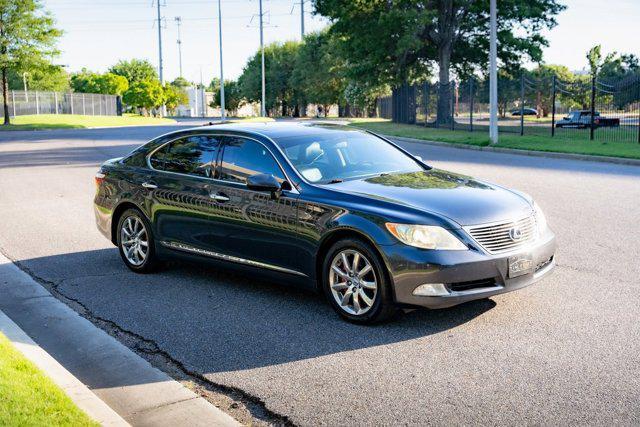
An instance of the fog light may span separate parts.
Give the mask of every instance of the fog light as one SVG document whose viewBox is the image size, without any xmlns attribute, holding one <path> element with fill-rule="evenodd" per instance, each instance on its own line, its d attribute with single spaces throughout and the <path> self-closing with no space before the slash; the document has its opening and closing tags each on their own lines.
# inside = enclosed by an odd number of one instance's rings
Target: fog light
<svg viewBox="0 0 640 427">
<path fill-rule="evenodd" d="M 424 284 L 417 287 L 413 290 L 413 295 L 418 296 L 439 296 L 448 295 L 449 293 L 444 284 L 440 283 L 436 283 L 434 284 Z"/>
</svg>

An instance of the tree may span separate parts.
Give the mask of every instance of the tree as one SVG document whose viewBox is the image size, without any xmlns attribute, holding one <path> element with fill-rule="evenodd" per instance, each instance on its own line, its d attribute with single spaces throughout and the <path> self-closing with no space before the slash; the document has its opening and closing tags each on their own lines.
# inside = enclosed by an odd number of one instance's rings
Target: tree
<svg viewBox="0 0 640 427">
<path fill-rule="evenodd" d="M 8 82 L 9 72 L 13 71 L 18 73 L 47 64 L 50 58 L 58 53 L 54 46 L 61 33 L 54 26 L 54 21 L 51 15 L 43 10 L 40 0 L 0 0 L 0 69 L 2 77 L 2 83 L 4 114 L 4 124 L 9 126 L 10 120 L 8 102 Z"/>
<path fill-rule="evenodd" d="M 90 93 L 105 94 L 122 95 L 129 87 L 129 83 L 125 77 L 111 73 L 107 73 L 101 74 L 82 69 L 83 70 L 71 76 L 71 86 L 75 92 Z"/>
<path fill-rule="evenodd" d="M 438 76 L 441 83 L 437 109 L 439 123 L 451 121 L 449 86 L 451 68 L 460 76 L 466 76 L 488 63 L 489 2 L 485 0 L 437 0 L 371 1 L 314 0 L 315 12 L 328 17 L 333 23 L 331 31 L 339 37 L 347 54 L 349 76 L 355 80 L 366 80 L 378 86 L 385 83 L 396 87 L 404 82 L 422 78 L 429 74 L 429 65 L 435 61 L 438 65 Z M 554 16 L 565 8 L 556 0 L 501 0 L 498 12 L 498 54 L 504 69 L 519 68 L 524 57 L 538 63 L 541 59 L 542 48 L 548 44 L 540 31 L 555 26 Z"/>
<path fill-rule="evenodd" d="M 274 114 L 276 108 L 281 107 L 281 115 L 286 115 L 291 111 L 298 109 L 298 95 L 289 83 L 293 72 L 297 52 L 300 46 L 299 42 L 290 41 L 283 43 L 274 43 L 265 47 L 265 64 L 266 110 Z M 238 80 L 242 96 L 250 102 L 261 102 L 261 56 L 259 50 L 246 64 L 241 75 Z"/>
<path fill-rule="evenodd" d="M 171 85 L 177 88 L 185 90 L 188 87 L 192 86 L 192 83 L 187 80 L 183 77 L 176 77 L 171 83 Z"/>
<path fill-rule="evenodd" d="M 155 68 L 148 60 L 132 59 L 128 61 L 123 59 L 109 69 L 109 72 L 126 78 L 130 85 L 137 82 L 154 80 L 158 80 L 159 78 Z"/>
<path fill-rule="evenodd" d="M 308 34 L 298 49 L 289 83 L 297 97 L 296 101 L 298 105 L 304 106 L 308 103 L 321 104 L 326 112 L 328 105 L 344 103 L 344 92 L 346 85 L 346 81 L 342 67 L 344 62 L 337 52 L 337 47 L 335 42 L 326 31 L 325 32 Z"/>
<path fill-rule="evenodd" d="M 236 115 L 237 111 L 244 100 L 242 96 L 242 91 L 237 81 L 229 80 L 225 80 L 225 109 L 229 111 L 232 115 Z M 219 79 L 215 81 L 218 89 L 213 91 L 213 101 L 209 105 L 213 108 L 220 107 L 221 103 L 219 85 Z"/>
<path fill-rule="evenodd" d="M 164 97 L 164 89 L 158 80 L 147 80 L 134 82 L 124 94 L 123 97 L 123 101 L 127 104 L 141 109 L 143 114 L 146 115 L 150 109 L 160 107 L 165 100 Z"/>
<path fill-rule="evenodd" d="M 165 85 L 163 89 L 164 91 L 164 102 L 168 111 L 169 111 L 173 114 L 178 105 L 184 104 L 188 104 L 189 101 L 186 92 L 182 89 L 170 83 Z"/>
<path fill-rule="evenodd" d="M 10 90 L 23 90 L 24 86 L 25 79 L 29 90 L 50 91 L 56 91 L 60 92 L 69 90 L 69 76 L 63 67 L 46 63 L 33 64 L 25 74 L 17 70 L 10 70 L 8 74 L 8 85 Z"/>
<path fill-rule="evenodd" d="M 535 89 L 535 105 L 538 112 L 538 118 L 543 117 L 547 117 L 551 111 L 552 107 L 553 79 L 554 75 L 560 82 L 573 82 L 577 79 L 572 72 L 565 66 L 561 65 L 549 65 L 541 64 L 536 68 L 525 75 L 529 76 L 537 83 Z M 563 96 L 562 92 L 560 95 Z"/>
</svg>

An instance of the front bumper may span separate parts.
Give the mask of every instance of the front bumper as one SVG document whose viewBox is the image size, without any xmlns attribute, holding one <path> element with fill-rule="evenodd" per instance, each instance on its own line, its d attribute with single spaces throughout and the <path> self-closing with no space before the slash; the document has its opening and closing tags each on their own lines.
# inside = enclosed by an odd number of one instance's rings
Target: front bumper
<svg viewBox="0 0 640 427">
<path fill-rule="evenodd" d="M 516 290 L 532 284 L 549 274 L 555 267 L 556 238 L 550 230 L 530 245 L 513 252 L 496 255 L 491 255 L 480 250 L 457 251 L 434 251 L 422 250 L 401 244 L 390 246 L 386 246 L 383 250 L 393 285 L 396 302 L 402 305 L 419 306 L 430 308 L 446 308 L 466 302 Z M 523 253 L 531 254 L 533 259 L 533 272 L 513 278 L 508 277 L 508 258 Z M 443 283 L 449 291 L 445 296 L 413 296 L 414 289 L 422 284 Z"/>
</svg>

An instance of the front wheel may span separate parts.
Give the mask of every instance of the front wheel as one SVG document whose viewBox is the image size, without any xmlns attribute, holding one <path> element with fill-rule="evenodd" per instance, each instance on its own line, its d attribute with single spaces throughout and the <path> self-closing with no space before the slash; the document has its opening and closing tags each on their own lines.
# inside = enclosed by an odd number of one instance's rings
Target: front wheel
<svg viewBox="0 0 640 427">
<path fill-rule="evenodd" d="M 383 265 L 378 254 L 368 243 L 355 239 L 347 239 L 338 242 L 328 251 L 323 264 L 323 286 L 325 293 L 331 304 L 340 316 L 351 322 L 365 324 L 381 322 L 390 318 L 398 311 L 393 302 L 389 282 Z"/>
<path fill-rule="evenodd" d="M 141 212 L 136 209 L 129 209 L 121 215 L 118 224 L 117 241 L 120 254 L 126 266 L 133 271 L 139 273 L 147 273 L 153 271 L 157 266 L 158 262 L 156 257 L 153 234 L 149 223 Z"/>
</svg>

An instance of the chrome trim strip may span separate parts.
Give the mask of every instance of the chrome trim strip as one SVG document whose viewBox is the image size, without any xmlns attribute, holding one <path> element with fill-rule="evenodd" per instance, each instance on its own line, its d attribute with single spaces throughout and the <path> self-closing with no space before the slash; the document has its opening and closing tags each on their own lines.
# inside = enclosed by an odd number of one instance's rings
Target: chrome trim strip
<svg viewBox="0 0 640 427">
<path fill-rule="evenodd" d="M 160 241 L 161 245 L 173 249 L 210 257 L 220 259 L 226 261 L 238 263 L 255 267 L 270 269 L 276 271 L 307 277 L 309 277 L 304 273 L 282 267 L 260 262 L 215 252 L 172 241 Z"/>
<path fill-rule="evenodd" d="M 520 252 L 536 244 L 540 237 L 534 210 L 530 215 L 522 217 L 518 219 L 497 221 L 488 223 L 477 224 L 468 226 L 463 226 L 462 228 L 470 239 L 475 243 L 486 253 L 490 255 L 502 255 L 514 252 Z M 533 230 L 532 231 L 533 235 L 531 239 L 522 241 L 521 244 L 511 248 L 494 250 L 486 247 L 473 235 L 472 230 L 479 228 L 487 228 L 497 226 L 504 224 L 514 224 L 532 217 Z"/>
<path fill-rule="evenodd" d="M 300 194 L 293 181 L 289 177 L 284 169 L 271 149 L 262 142 L 257 139 L 244 135 L 220 133 L 205 132 L 186 135 L 181 135 L 157 147 L 147 154 L 145 158 L 147 165 L 149 169 L 159 173 L 163 173 L 202 179 L 211 180 L 227 184 L 235 184 L 246 187 L 246 184 L 212 178 L 169 171 L 157 170 L 151 166 L 150 158 L 153 154 L 167 145 L 177 140 L 190 136 L 197 136 L 234 137 L 245 138 L 256 142 L 262 145 L 271 155 L 285 177 L 286 181 L 290 183 L 292 190 L 283 190 L 293 194 Z M 224 145 L 221 140 L 219 149 L 223 148 Z M 275 143 L 271 138 L 268 138 L 275 146 Z"/>
</svg>

